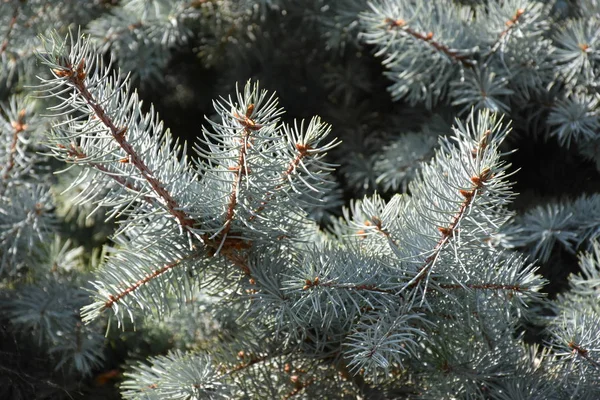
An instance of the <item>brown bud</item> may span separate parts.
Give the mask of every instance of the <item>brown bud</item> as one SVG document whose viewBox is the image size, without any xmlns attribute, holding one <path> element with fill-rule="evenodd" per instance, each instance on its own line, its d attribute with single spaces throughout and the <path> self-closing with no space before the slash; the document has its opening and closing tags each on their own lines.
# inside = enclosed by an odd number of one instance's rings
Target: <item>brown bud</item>
<svg viewBox="0 0 600 400">
<path fill-rule="evenodd" d="M 72 70 L 68 69 L 52 69 L 53 73 L 58 77 L 61 78 L 68 77 L 72 76 L 73 72 Z"/>
<path fill-rule="evenodd" d="M 469 191 L 465 190 L 461 190 L 459 191 L 462 196 L 466 198 L 464 199 L 470 200 L 473 196 L 474 195 L 474 191 L 472 190 Z"/>
<path fill-rule="evenodd" d="M 247 118 L 250 118 L 254 110 L 255 106 L 254 104 L 249 104 L 246 111 L 246 114 L 245 114 Z"/>
<path fill-rule="evenodd" d="M 450 236 L 451 232 L 452 234 L 452 229 L 444 227 L 438 227 L 438 230 L 445 236 Z"/>
<path fill-rule="evenodd" d="M 308 150 L 311 150 L 311 148 L 309 145 L 297 143 L 295 146 L 298 151 L 303 155 L 307 153 Z"/>
</svg>

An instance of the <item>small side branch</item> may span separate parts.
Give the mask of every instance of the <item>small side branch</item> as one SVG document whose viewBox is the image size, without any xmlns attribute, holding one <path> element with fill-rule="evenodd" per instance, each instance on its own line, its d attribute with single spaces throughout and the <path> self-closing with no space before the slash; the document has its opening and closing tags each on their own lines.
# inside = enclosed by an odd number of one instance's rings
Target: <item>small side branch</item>
<svg viewBox="0 0 600 400">
<path fill-rule="evenodd" d="M 120 185 L 130 190 L 139 193 L 143 190 L 141 188 L 137 187 L 131 182 L 126 179 L 122 176 L 116 175 L 112 173 L 107 167 L 99 163 L 88 163 L 91 167 L 101 172 L 115 181 Z M 66 150 L 68 156 L 75 160 L 80 159 L 84 159 L 88 157 L 83 150 L 74 144 L 72 142 L 70 148 Z M 142 199 L 152 205 L 157 205 L 154 199 L 148 196 L 143 196 Z M 67 149 L 64 145 L 59 144 L 56 146 L 62 149 Z"/>
<path fill-rule="evenodd" d="M 153 190 L 163 201 L 169 213 L 178 220 L 179 224 L 185 229 L 189 231 L 197 223 L 183 211 L 179 209 L 179 205 L 158 179 L 154 177 L 153 173 L 147 166 L 130 143 L 126 139 L 127 127 L 117 127 L 101 105 L 88 89 L 86 85 L 85 60 L 82 59 L 78 66 L 65 65 L 63 70 L 53 70 L 57 76 L 66 78 L 83 98 L 86 103 L 96 116 L 110 132 L 113 138 L 126 153 L 129 162 L 139 170 L 143 178 L 149 183 Z"/>
<path fill-rule="evenodd" d="M 387 229 L 383 228 L 383 224 L 380 218 L 373 216 L 371 219 L 371 223 L 373 223 L 377 232 L 384 236 L 388 241 L 390 243 L 397 248 L 399 247 L 395 239 L 392 238 L 391 234 Z"/>
<path fill-rule="evenodd" d="M 365 284 L 359 285 L 348 283 L 326 282 L 321 282 L 318 276 L 311 280 L 306 278 L 305 284 L 302 289 L 304 290 L 308 290 L 315 287 L 324 287 L 347 290 L 354 291 L 363 291 L 374 292 L 392 295 L 396 295 L 396 292 L 386 289 L 380 288 L 374 285 L 370 284 Z"/>
<path fill-rule="evenodd" d="M 287 169 L 283 173 L 281 178 L 282 182 L 286 182 L 288 178 L 296 169 L 302 160 L 307 157 L 311 148 L 310 146 L 297 143 L 295 146 L 298 151 L 298 153 L 294 158 L 289 164 Z M 265 197 L 258 208 L 254 212 L 252 216 L 250 216 L 249 220 L 252 221 L 265 209 L 267 205 L 272 199 L 276 192 L 282 188 L 284 184 L 282 183 L 277 185 L 276 185 L 274 189 L 266 193 Z"/>
<path fill-rule="evenodd" d="M 569 348 L 572 349 L 572 353 L 584 359 L 591 364 L 595 368 L 600 370 L 600 364 L 594 360 L 589 356 L 589 350 L 581 346 L 575 342 L 571 340 L 568 344 Z"/>
<path fill-rule="evenodd" d="M 197 250 L 185 256 L 172 262 L 167 264 L 160 268 L 154 271 L 119 293 L 115 295 L 109 295 L 107 300 L 100 311 L 108 309 L 125 297 L 151 281 L 183 263 L 183 262 L 191 260 L 202 254 L 203 253 Z"/>
<path fill-rule="evenodd" d="M 4 39 L 2 43 L 2 45 L 0 45 L 0 55 L 1 55 L 5 52 L 8 47 L 8 46 L 12 32 L 17 21 L 19 12 L 19 8 L 20 7 L 16 6 L 14 8 L 12 17 L 9 23 L 9 25 Z"/>
<path fill-rule="evenodd" d="M 445 289 L 459 289 L 468 288 L 478 290 L 505 291 L 514 292 L 524 292 L 527 290 L 520 285 L 500 284 L 489 283 L 469 284 L 468 283 L 463 285 L 455 284 L 438 284 L 439 287 Z"/>
<path fill-rule="evenodd" d="M 243 360 L 239 364 L 232 368 L 224 372 L 224 375 L 232 374 L 243 370 L 256 364 L 264 362 L 274 357 L 273 353 L 262 356 L 254 356 L 247 354 L 243 351 L 238 352 L 238 357 Z"/>
<path fill-rule="evenodd" d="M 17 148 L 19 137 L 19 135 L 27 129 L 27 125 L 25 122 L 26 111 L 23 109 L 18 112 L 18 119 L 15 121 L 11 121 L 11 125 L 13 129 L 13 133 L 6 167 L 4 172 L 2 176 L 3 181 L 7 181 L 10 176 L 11 171 L 14 169 L 15 163 L 15 153 L 17 152 Z"/>
<path fill-rule="evenodd" d="M 519 19 L 524 15 L 525 11 L 524 9 L 520 8 L 515 12 L 515 15 L 505 23 L 506 27 L 500 34 L 491 49 L 491 53 L 496 52 L 501 45 L 502 41 L 511 31 L 515 29 L 519 22 Z"/>
<path fill-rule="evenodd" d="M 467 68 L 474 68 L 475 64 L 468 56 L 460 54 L 457 50 L 452 50 L 446 45 L 433 39 L 434 37 L 433 31 L 425 34 L 419 32 L 407 26 L 405 21 L 401 19 L 386 18 L 384 21 L 390 29 L 400 29 L 416 39 L 427 43 L 437 50 L 456 62 L 460 63 Z"/>
<path fill-rule="evenodd" d="M 236 114 L 234 115 L 243 128 L 242 136 L 240 140 L 241 144 L 238 158 L 236 166 L 231 168 L 234 174 L 234 178 L 227 208 L 224 227 L 221 233 L 223 242 L 226 238 L 231 228 L 231 225 L 235 216 L 235 212 L 238 202 L 238 194 L 243 174 L 248 175 L 250 172 L 247 166 L 247 159 L 248 149 L 251 133 L 260 129 L 262 126 L 254 122 L 250 117 L 254 109 L 254 104 L 250 104 L 247 109 L 245 115 L 242 117 Z"/>
<path fill-rule="evenodd" d="M 419 269 L 417 276 L 410 286 L 415 286 L 424 279 L 428 271 L 433 267 L 443 248 L 454 236 L 458 230 L 458 226 L 463 217 L 471 205 L 475 198 L 475 194 L 483 189 L 488 180 L 494 177 L 489 168 L 485 167 L 478 175 L 471 177 L 472 186 L 470 190 L 460 190 L 459 192 L 464 199 L 459 209 L 448 226 L 438 228 L 442 236 L 436 244 L 431 254 L 426 258 L 424 263 Z M 478 147 L 472 150 L 473 157 L 480 156 L 487 146 L 491 132 L 486 130 L 477 146 Z"/>
</svg>

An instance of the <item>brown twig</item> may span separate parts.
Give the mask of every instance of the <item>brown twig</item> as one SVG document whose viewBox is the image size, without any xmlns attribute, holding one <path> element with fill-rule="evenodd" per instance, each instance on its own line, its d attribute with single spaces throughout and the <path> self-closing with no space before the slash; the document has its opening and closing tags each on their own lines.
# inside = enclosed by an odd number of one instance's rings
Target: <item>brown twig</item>
<svg viewBox="0 0 600 400">
<path fill-rule="evenodd" d="M 432 31 L 425 34 L 416 31 L 408 26 L 404 20 L 398 19 L 387 18 L 383 21 L 388 25 L 390 29 L 395 28 L 400 29 L 415 38 L 427 43 L 437 50 L 456 62 L 459 62 L 469 68 L 474 68 L 475 64 L 468 56 L 460 54 L 457 50 L 452 50 L 446 45 L 433 39 L 434 35 Z"/>
<path fill-rule="evenodd" d="M 57 76 L 67 78 L 73 86 L 83 98 L 94 114 L 110 132 L 114 139 L 124 151 L 128 158 L 130 163 L 138 169 L 142 176 L 150 185 L 155 193 L 163 200 L 168 211 L 173 217 L 175 217 L 181 226 L 188 231 L 197 223 L 183 211 L 179 209 L 179 206 L 175 200 L 144 162 L 133 147 L 126 139 L 127 127 L 117 127 L 113 121 L 107 114 L 105 110 L 89 91 L 85 82 L 86 75 L 85 70 L 85 60 L 82 59 L 80 63 L 75 68 L 71 65 L 66 65 L 64 69 L 53 71 Z"/>
<path fill-rule="evenodd" d="M 295 157 L 289 164 L 287 169 L 282 175 L 282 181 L 285 182 L 288 178 L 295 170 L 300 163 L 308 154 L 311 146 L 298 143 L 295 146 L 298 151 L 298 153 Z M 249 218 L 250 221 L 253 221 L 257 216 L 260 213 L 265 209 L 267 205 L 272 199 L 276 192 L 283 187 L 283 183 L 276 185 L 274 189 L 266 193 L 264 198 L 260 205 Z"/>
<path fill-rule="evenodd" d="M 8 26 L 8 29 L 5 35 L 5 37 L 0 48 L 0 55 L 1 55 L 5 52 L 8 47 L 10 36 L 11 35 L 18 18 L 19 11 L 19 7 L 15 6 L 13 10 L 13 14 Z"/>
<path fill-rule="evenodd" d="M 19 135 L 27 129 L 27 125 L 25 122 L 26 111 L 23 109 L 18 112 L 18 119 L 15 121 L 11 121 L 11 125 L 13 129 L 13 133 L 7 162 L 7 166 L 4 173 L 2 177 L 5 182 L 8 178 L 15 165 L 15 154 L 17 150 Z"/>
<path fill-rule="evenodd" d="M 505 23 L 506 27 L 500 34 L 498 38 L 494 44 L 491 48 L 491 53 L 495 52 L 499 48 L 503 38 L 512 30 L 518 25 L 519 20 L 526 11 L 520 7 L 515 13 L 513 17 Z"/>
<path fill-rule="evenodd" d="M 112 308 L 113 305 L 118 302 L 126 296 L 138 289 L 145 284 L 174 268 L 181 264 L 181 263 L 192 259 L 201 255 L 204 252 L 196 250 L 181 258 L 167 264 L 142 278 L 119 293 L 115 295 L 109 295 L 107 301 L 103 304 L 102 310 Z"/>
<path fill-rule="evenodd" d="M 584 359 L 594 366 L 596 369 L 600 369 L 600 364 L 589 356 L 589 350 L 584 348 L 575 342 L 571 340 L 568 344 L 569 348 L 571 348 L 573 352 L 573 354 L 576 354 Z"/>
<path fill-rule="evenodd" d="M 231 228 L 231 225 L 235 216 L 235 212 L 238 202 L 237 194 L 240 186 L 243 174 L 249 174 L 250 172 L 246 167 L 247 154 L 250 138 L 252 132 L 260 129 L 262 126 L 255 123 L 250 117 L 254 109 L 254 104 L 250 104 L 246 110 L 246 114 L 242 117 L 236 114 L 234 115 L 243 128 L 243 133 L 240 140 L 241 144 L 239 152 L 238 159 L 236 166 L 230 168 L 234 175 L 234 177 L 225 219 L 224 227 L 221 234 L 222 240 L 225 240 Z"/>
<path fill-rule="evenodd" d="M 99 163 L 88 163 L 92 168 L 96 169 L 104 174 L 108 176 L 122 186 L 130 190 L 139 193 L 143 190 L 140 188 L 135 186 L 134 184 L 123 177 L 122 176 L 113 174 L 107 167 Z M 87 156 L 83 150 L 79 147 L 72 143 L 71 142 L 70 148 L 66 151 L 68 156 L 74 159 L 85 159 Z M 156 201 L 152 198 L 148 196 L 143 196 L 142 199 L 152 205 L 156 205 Z M 59 144 L 56 146 L 62 149 L 67 149 L 64 145 Z"/>
<path fill-rule="evenodd" d="M 470 178 L 473 185 L 470 190 L 460 190 L 459 193 L 465 198 L 459 209 L 448 226 L 438 228 L 442 236 L 436 244 L 431 255 L 426 258 L 424 264 L 419 268 L 417 276 L 411 286 L 415 286 L 425 278 L 427 271 L 431 269 L 446 243 L 451 239 L 458 230 L 458 226 L 464 215 L 471 205 L 477 192 L 482 190 L 485 184 L 493 175 L 487 166 L 477 175 Z M 473 150 L 473 156 L 479 155 L 481 151 L 487 147 L 491 132 L 487 130 L 478 144 L 478 148 Z"/>
</svg>

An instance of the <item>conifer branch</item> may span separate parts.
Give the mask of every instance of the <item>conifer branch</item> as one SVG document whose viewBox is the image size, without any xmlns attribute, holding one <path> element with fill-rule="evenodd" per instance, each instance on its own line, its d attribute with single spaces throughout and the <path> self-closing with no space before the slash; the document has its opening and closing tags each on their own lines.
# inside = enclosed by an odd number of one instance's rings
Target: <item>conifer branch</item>
<svg viewBox="0 0 600 400">
<path fill-rule="evenodd" d="M 112 294 L 108 295 L 108 299 L 99 311 L 100 312 L 113 307 L 113 305 L 142 286 L 159 277 L 170 270 L 178 266 L 183 262 L 193 260 L 204 253 L 201 251 L 195 250 L 187 255 L 170 263 L 166 264 L 160 268 L 155 270 L 120 292 L 114 295 Z"/>
<path fill-rule="evenodd" d="M 302 160 L 308 156 L 310 150 L 312 150 L 310 146 L 299 143 L 296 143 L 295 146 L 298 152 L 294 159 L 290 162 L 288 167 L 282 175 L 282 183 L 275 186 L 273 190 L 266 193 L 264 198 L 261 202 L 259 207 L 254 211 L 253 215 L 249 216 L 250 221 L 254 220 L 265 208 L 272 199 L 278 190 L 282 189 L 285 183 L 290 178 L 292 174 L 298 167 Z"/>
<path fill-rule="evenodd" d="M 392 290 L 380 288 L 375 285 L 369 284 L 354 284 L 348 283 L 326 282 L 321 282 L 319 277 L 316 277 L 312 280 L 306 280 L 303 290 L 308 290 L 315 287 L 324 287 L 337 289 L 341 289 L 353 291 L 359 291 L 374 292 L 393 295 L 396 295 L 396 292 Z"/>
<path fill-rule="evenodd" d="M 247 159 L 248 147 L 251 141 L 250 137 L 252 132 L 260 130 L 262 126 L 254 121 L 250 118 L 254 109 L 254 104 L 250 104 L 247 109 L 245 115 L 241 117 L 235 113 L 234 116 L 243 128 L 243 133 L 240 140 L 241 144 L 239 151 L 239 157 L 236 165 L 229 168 L 233 171 L 234 177 L 226 213 L 224 227 L 221 233 L 223 243 L 227 238 L 227 236 L 231 228 L 231 224 L 235 216 L 235 209 L 237 205 L 237 200 L 239 188 L 243 175 L 248 176 L 250 173 L 247 163 Z M 217 248 L 217 254 L 220 251 Z"/>
<path fill-rule="evenodd" d="M 592 365 L 595 369 L 600 370 L 600 363 L 599 363 L 592 359 L 589 355 L 589 350 L 581 346 L 575 342 L 571 340 L 568 344 L 568 348 L 572 349 L 573 353 L 580 357 L 584 359 Z"/>
<path fill-rule="evenodd" d="M 398 29 L 418 40 L 428 44 L 436 50 L 442 53 L 455 62 L 459 63 L 468 68 L 475 68 L 475 63 L 466 55 L 460 54 L 460 52 L 451 49 L 446 45 L 438 41 L 434 40 L 434 33 L 430 31 L 425 34 L 417 31 L 408 26 L 406 22 L 402 19 L 394 19 L 389 17 L 385 18 L 384 23 L 391 29 Z"/>
<path fill-rule="evenodd" d="M 530 289 L 517 284 L 513 285 L 507 284 L 485 283 L 480 283 L 476 284 L 472 283 L 458 284 L 452 284 L 438 283 L 437 286 L 443 289 L 454 289 L 458 290 L 467 288 L 474 289 L 498 291 L 523 292 Z"/>
<path fill-rule="evenodd" d="M 92 94 L 88 88 L 85 79 L 87 75 L 85 58 L 81 58 L 81 60 L 77 66 L 71 65 L 68 61 L 60 68 L 52 70 L 56 77 L 64 78 L 75 88 L 77 92 L 85 101 L 94 114 L 109 130 L 113 138 L 124 151 L 128 158 L 129 162 L 137 168 L 145 180 L 149 183 L 153 190 L 163 201 L 169 213 L 176 218 L 181 226 L 188 231 L 196 225 L 196 221 L 181 210 L 176 201 L 169 192 L 165 189 L 165 185 L 157 179 L 131 144 L 126 140 L 127 127 L 117 127 L 115 123 L 103 107 Z"/>
<path fill-rule="evenodd" d="M 2 178 L 5 183 L 8 179 L 15 165 L 15 158 L 17 150 L 17 146 L 19 141 L 19 135 L 27 129 L 27 125 L 25 122 L 26 111 L 23 109 L 18 112 L 18 119 L 15 121 L 11 121 L 11 125 L 13 129 L 12 136 L 8 158 L 7 162 Z"/>
<path fill-rule="evenodd" d="M 437 227 L 442 236 L 433 248 L 432 253 L 425 260 L 424 264 L 419 267 L 416 279 L 411 285 L 416 285 L 426 277 L 428 271 L 433 267 L 439 255 L 445 246 L 454 236 L 457 233 L 458 227 L 466 212 L 468 211 L 476 197 L 476 194 L 482 191 L 485 185 L 493 176 L 490 171 L 489 167 L 484 167 L 478 175 L 471 177 L 471 181 L 473 185 L 470 190 L 461 190 L 459 191 L 464 200 L 448 226 L 442 227 Z M 477 148 L 472 151 L 473 157 L 482 157 L 483 153 L 487 146 L 491 131 L 488 130 L 484 132 Z"/>
<path fill-rule="evenodd" d="M 100 163 L 90 162 L 86 164 L 88 165 L 114 180 L 120 185 L 136 193 L 141 193 L 142 189 L 129 180 L 122 176 L 112 173 L 109 168 Z M 82 148 L 74 143 L 72 143 L 68 149 L 63 144 L 57 144 L 57 147 L 64 149 L 69 157 L 74 161 L 87 159 L 88 155 L 84 152 Z M 144 195 L 141 198 L 151 205 L 157 205 L 156 201 L 152 197 Z M 124 158 L 118 161 L 124 163 L 129 163 L 128 158 Z"/>
<path fill-rule="evenodd" d="M 238 352 L 238 356 L 244 360 L 238 364 L 234 367 L 225 371 L 222 375 L 229 375 L 234 373 L 239 372 L 256 364 L 264 362 L 269 360 L 275 357 L 280 355 L 271 353 L 261 356 L 251 356 L 243 351 Z M 247 361 L 246 358 L 250 358 Z"/>
<path fill-rule="evenodd" d="M 7 31 L 1 45 L 0 46 L 0 56 L 5 52 L 8 47 L 11 35 L 18 18 L 19 12 L 19 6 L 15 4 L 13 11 L 12 17 L 9 23 Z"/>
<path fill-rule="evenodd" d="M 505 24 L 506 28 L 500 33 L 495 43 L 491 47 L 490 53 L 493 53 L 499 49 L 504 38 L 513 30 L 517 27 L 520 19 L 522 18 L 526 11 L 522 8 L 519 8 L 511 19 L 507 20 Z"/>
<path fill-rule="evenodd" d="M 315 383 L 315 378 L 310 378 L 302 381 L 298 375 L 293 375 L 289 378 L 295 386 L 293 390 L 288 393 L 284 395 L 283 400 L 287 400 L 299 394 L 305 389 L 314 383 Z"/>
</svg>

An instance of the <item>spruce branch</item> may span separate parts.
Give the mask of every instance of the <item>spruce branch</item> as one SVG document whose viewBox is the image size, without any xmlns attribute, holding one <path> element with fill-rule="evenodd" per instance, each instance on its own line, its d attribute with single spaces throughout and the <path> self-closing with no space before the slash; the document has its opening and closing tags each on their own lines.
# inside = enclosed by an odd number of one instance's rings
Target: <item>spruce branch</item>
<svg viewBox="0 0 600 400">
<path fill-rule="evenodd" d="M 40 161 L 40 157 L 33 153 L 35 146 L 35 139 L 41 125 L 39 117 L 34 112 L 35 103 L 28 99 L 21 96 L 12 96 L 8 103 L 0 105 L 0 133 L 4 139 L 0 151 L 0 196 L 21 180 L 25 179 L 31 182 L 37 180 L 39 174 L 36 168 Z"/>
<path fill-rule="evenodd" d="M 516 217 L 506 226 L 502 230 L 500 237 L 502 245 L 509 249 L 520 249 L 529 254 L 531 258 L 539 260 L 544 263 L 550 260 L 552 254 L 558 246 L 570 253 L 574 253 L 579 250 L 590 250 L 594 242 L 600 235 L 600 197 L 597 193 L 589 196 L 584 195 L 572 200 L 567 200 L 552 202 L 531 209 Z"/>
<path fill-rule="evenodd" d="M 462 115 L 473 107 L 477 110 L 482 109 L 488 109 L 494 112 L 509 112 L 509 107 L 507 103 L 507 98 L 514 93 L 508 86 L 508 79 L 501 77 L 497 77 L 495 72 L 488 69 L 474 68 L 466 71 L 464 80 L 451 82 L 453 100 L 451 105 L 465 105 L 460 112 Z"/>
<path fill-rule="evenodd" d="M 125 373 L 126 379 L 122 385 L 124 399 L 159 399 L 166 398 L 180 400 L 195 398 L 216 399 L 227 399 L 232 388 L 219 380 L 220 377 L 212 363 L 211 357 L 203 355 L 186 354 L 180 351 L 174 351 L 165 356 L 159 356 L 152 359 L 151 365 L 139 364 L 135 366 L 133 371 Z"/>
<path fill-rule="evenodd" d="M 497 51 L 501 46 L 506 37 L 510 35 L 510 33 L 518 27 L 518 25 L 523 18 L 526 13 L 526 10 L 522 8 L 518 8 L 513 16 L 505 22 L 506 28 L 500 32 L 496 41 L 491 47 L 491 52 Z"/>
<path fill-rule="evenodd" d="M 323 192 L 329 184 L 326 177 L 332 166 L 322 161 L 324 155 L 338 143 L 334 140 L 322 144 L 331 129 L 318 118 L 313 118 L 307 126 L 302 122 L 289 126 L 279 123 L 280 110 L 273 95 L 268 97 L 266 91 L 248 83 L 242 91 L 238 91 L 237 103 L 230 99 L 215 103 L 215 107 L 222 120 L 220 123 L 209 121 L 213 131 L 204 130 L 204 137 L 196 149 L 201 158 L 197 168 L 203 173 L 203 184 L 210 185 L 216 189 L 214 196 L 215 215 L 223 214 L 222 221 L 206 230 L 209 239 L 217 241 L 217 255 L 226 240 L 241 240 L 247 243 L 259 241 L 265 243 L 282 236 L 293 237 L 291 226 L 305 224 L 303 205 L 314 203 L 308 192 Z M 290 222 L 286 229 L 281 229 L 281 217 Z M 228 201 L 223 204 L 224 197 Z M 314 200 L 319 201 L 315 194 Z"/>
<path fill-rule="evenodd" d="M 132 79 L 139 79 L 142 85 L 149 85 L 165 80 L 162 72 L 169 62 L 171 50 L 188 42 L 193 35 L 190 25 L 190 21 L 206 17 L 188 0 L 167 2 L 163 1 L 147 1 L 127 0 L 112 8 L 110 13 L 105 14 L 94 20 L 88 25 L 86 31 L 101 53 L 105 54 L 109 53 L 111 57 L 118 59 L 122 69 L 129 72 Z"/>
<path fill-rule="evenodd" d="M 10 193 L 10 201 L 3 201 L 0 205 L 0 272 L 6 272 L 4 267 L 11 266 L 15 270 L 18 265 L 27 261 L 27 257 L 33 255 L 37 248 L 36 243 L 45 241 L 54 229 L 56 222 L 55 217 L 52 212 L 54 206 L 49 188 L 44 185 L 25 185 L 17 191 Z"/>
<path fill-rule="evenodd" d="M 67 58 L 61 53 L 64 46 L 57 37 L 52 37 L 46 53 L 41 55 L 42 62 L 50 67 L 55 79 L 47 80 L 42 78 L 42 87 L 48 92 L 47 96 L 59 96 L 73 88 L 78 100 L 63 99 L 63 103 L 52 108 L 56 110 L 66 109 L 65 114 L 81 113 L 90 119 L 100 121 L 96 124 L 89 121 L 88 132 L 96 129 L 108 133 L 120 148 L 125 156 L 118 161 L 127 160 L 124 164 L 132 165 L 147 184 L 148 188 L 185 231 L 189 232 L 195 221 L 184 212 L 178 202 L 148 165 L 140 153 L 141 149 L 134 146 L 139 138 L 133 133 L 131 139 L 127 139 L 128 131 L 143 132 L 145 127 L 153 124 L 153 115 L 145 116 L 138 114 L 140 105 L 135 94 L 129 98 L 128 84 L 117 75 L 108 79 L 110 68 L 104 68 L 101 59 L 93 51 L 88 42 L 71 39 L 72 48 Z M 81 132 L 75 122 L 82 118 L 78 115 L 67 122 L 73 123 L 67 136 L 71 137 L 79 135 L 85 138 L 86 132 Z M 77 153 L 79 163 L 95 159 L 101 159 L 114 152 L 91 154 L 82 160 Z M 113 107 L 121 103 L 131 109 L 124 115 L 122 111 Z M 65 145 L 56 146 L 63 150 Z M 105 88 L 115 88 L 104 92 Z M 76 145 L 71 142 L 69 148 Z M 66 149 L 67 156 L 71 150 Z M 169 139 L 165 138 L 167 146 Z M 160 129 L 160 125 L 156 129 Z"/>
<path fill-rule="evenodd" d="M 438 135 L 434 130 L 427 126 L 421 132 L 409 132 L 402 135 L 384 146 L 383 150 L 376 153 L 375 159 L 373 165 L 374 172 L 377 176 L 374 183 L 385 192 L 391 191 L 395 192 L 397 191 L 406 192 L 410 181 L 418 174 L 421 164 L 430 161 L 434 154 L 434 150 L 438 141 Z"/>
<path fill-rule="evenodd" d="M 110 307 L 120 324 L 126 315 L 133 319 L 132 308 L 147 309 L 149 299 L 162 312 L 167 291 L 187 296 L 175 283 L 193 287 L 183 265 L 204 265 L 204 261 L 220 257 L 251 277 L 248 256 L 258 245 L 286 239 L 299 240 L 309 223 L 303 207 L 314 200 L 306 193 L 323 191 L 329 183 L 326 177 L 332 166 L 322 160 L 326 153 L 337 144 L 335 140 L 324 142 L 330 128 L 315 117 L 307 126 L 302 122 L 289 126 L 278 123 L 280 113 L 275 97 L 249 83 L 237 93 L 237 101 L 214 102 L 222 122 L 209 122 L 215 132 L 204 130 L 204 137 L 196 148 L 200 156 L 197 164 L 202 176 L 189 167 L 185 158 L 177 159 L 181 150 L 151 112 L 143 115 L 136 93 L 130 94 L 128 80 L 110 72 L 110 66 L 104 66 L 87 39 L 71 37 L 69 45 L 55 35 L 50 37 L 40 58 L 51 68 L 54 79 L 42 79 L 42 88 L 48 97 L 56 97 L 62 102 L 51 108 L 64 118 L 52 131 L 50 148 L 59 158 L 87 167 L 77 182 L 93 179 L 82 195 L 82 201 L 94 200 L 98 205 L 111 207 L 110 215 L 127 215 L 115 237 L 119 247 L 99 272 L 95 285 L 94 302 L 83 309 L 84 321 L 88 323 Z M 152 251 L 144 257 L 136 255 L 160 243 L 160 252 Z M 103 182 L 113 182 L 106 194 Z M 189 242 L 186 251 L 181 234 Z"/>
<path fill-rule="evenodd" d="M 599 50 L 600 44 L 599 22 L 594 19 L 578 19 L 568 21 L 566 25 L 556 33 L 554 41 L 557 50 L 552 55 L 552 59 L 557 65 L 557 70 L 561 78 L 569 88 L 573 89 L 577 86 L 586 87 L 596 87 L 595 82 L 600 71 L 600 54 Z"/>
<path fill-rule="evenodd" d="M 145 277 L 132 285 L 123 290 L 122 292 L 115 295 L 109 295 L 109 300 L 105 303 L 103 307 L 100 311 L 101 312 L 105 309 L 111 308 L 118 302 L 126 296 L 130 294 L 141 286 L 146 284 L 152 280 L 156 278 L 169 271 L 169 270 L 178 266 L 184 261 L 193 259 L 199 257 L 200 254 L 197 252 L 195 253 L 191 253 L 185 256 L 185 258 L 180 259 L 167 264 L 156 270 L 150 273 Z"/>
<path fill-rule="evenodd" d="M 7 181 L 11 172 L 15 166 L 15 154 L 17 150 L 17 145 L 19 141 L 19 136 L 22 132 L 26 130 L 25 117 L 25 110 L 20 110 L 16 121 L 11 121 L 11 125 L 13 129 L 12 139 L 10 143 L 10 148 L 8 152 L 9 156 L 2 177 L 3 181 Z"/>
<path fill-rule="evenodd" d="M 476 21 L 481 24 L 484 31 L 489 32 L 489 37 L 488 50 L 486 51 L 487 61 L 489 61 L 492 54 L 504 55 L 511 50 L 511 42 L 516 44 L 530 35 L 538 36 L 538 32 L 547 28 L 547 20 L 550 14 L 550 7 L 542 2 L 518 0 L 509 0 L 500 3 L 480 4 L 476 9 L 477 15 L 484 16 Z"/>
<path fill-rule="evenodd" d="M 13 10 L 12 16 L 8 25 L 8 29 L 5 33 L 4 38 L 1 45 L 0 46 L 0 57 L 5 52 L 8 47 L 10 40 L 11 34 L 13 33 L 13 29 L 17 21 L 19 13 L 19 5 L 15 3 Z"/>
<path fill-rule="evenodd" d="M 461 70 L 474 68 L 477 64 L 476 56 L 477 40 L 466 22 L 473 19 L 472 11 L 448 1 L 439 1 L 430 4 L 424 1 L 406 2 L 391 0 L 383 0 L 369 3 L 370 10 L 360 14 L 360 18 L 364 31 L 360 36 L 365 42 L 376 46 L 375 55 L 384 57 L 382 63 L 390 70 L 384 73 L 395 82 L 388 89 L 395 101 L 405 96 L 412 105 L 423 101 L 427 107 L 431 108 L 446 96 L 449 84 Z"/>
<path fill-rule="evenodd" d="M 600 98 L 599 94 L 585 95 L 574 94 L 564 99 L 558 99 L 552 107 L 548 116 L 547 121 L 551 128 L 550 136 L 557 137 L 560 144 L 568 148 L 572 142 L 579 143 L 583 143 L 593 141 L 599 138 L 598 132 L 600 128 L 600 116 L 597 110 L 600 102 Z"/>
<path fill-rule="evenodd" d="M 590 252 L 583 252 L 579 254 L 579 264 L 581 268 L 581 273 L 577 275 L 573 274 L 569 277 L 569 284 L 570 290 L 558 296 L 554 304 L 556 315 L 552 317 L 546 328 L 549 338 L 547 343 L 556 356 L 551 360 L 551 364 L 561 373 L 560 385 L 562 390 L 567 393 L 588 393 L 592 396 L 598 396 L 600 389 L 600 340 L 597 333 L 600 328 L 600 307 L 598 307 L 598 288 L 600 280 L 600 245 L 598 241 L 593 240 Z"/>
<path fill-rule="evenodd" d="M 389 29 L 398 29 L 403 31 L 414 38 L 430 45 L 436 50 L 442 53 L 455 62 L 461 63 L 468 68 L 473 68 L 475 64 L 467 55 L 461 54 L 457 50 L 452 50 L 446 45 L 434 39 L 435 34 L 431 31 L 426 33 L 422 33 L 415 30 L 406 25 L 407 23 L 402 19 L 393 19 L 388 17 L 383 20 L 389 27 Z"/>
<path fill-rule="evenodd" d="M 424 279 L 437 262 L 442 252 L 448 247 L 464 247 L 464 243 L 457 244 L 472 234 L 476 236 L 489 234 L 491 229 L 497 229 L 503 216 L 499 215 L 500 221 L 491 221 L 488 210 L 496 206 L 503 206 L 511 196 L 507 182 L 503 179 L 507 168 L 500 162 L 498 148 L 508 131 L 494 115 L 484 112 L 471 120 L 470 126 L 464 126 L 459 120 L 455 129 L 455 141 L 461 153 L 455 153 L 454 144 L 449 140 L 442 140 L 442 147 L 436 156 L 438 160 L 442 158 L 455 156 L 457 161 L 462 159 L 467 165 L 444 166 L 445 172 L 440 175 L 435 161 L 423 168 L 423 182 L 415 181 L 411 190 L 419 200 L 429 199 L 428 203 L 416 203 L 418 218 L 423 218 L 423 223 L 436 229 L 441 235 L 430 250 L 423 249 L 424 253 L 428 253 L 421 265 L 416 269 L 417 273 L 409 285 L 416 285 Z M 487 219 L 490 228 L 485 228 L 482 224 Z M 432 232 L 426 236 L 427 240 L 432 240 Z M 443 221 L 450 215 L 450 223 Z M 473 231 L 469 233 L 471 223 Z M 449 198 L 451 192 L 455 193 Z"/>
</svg>

